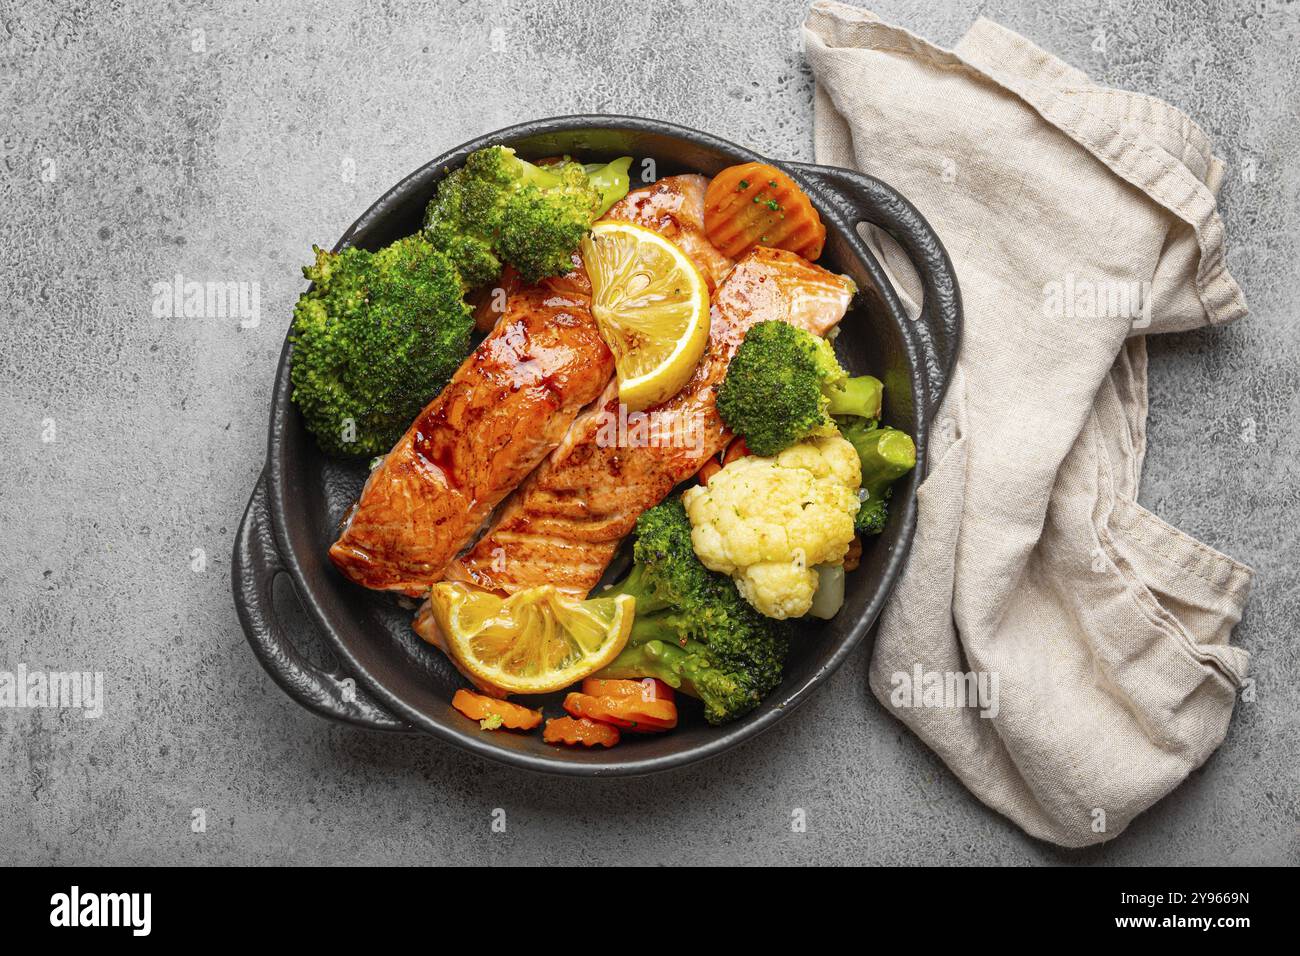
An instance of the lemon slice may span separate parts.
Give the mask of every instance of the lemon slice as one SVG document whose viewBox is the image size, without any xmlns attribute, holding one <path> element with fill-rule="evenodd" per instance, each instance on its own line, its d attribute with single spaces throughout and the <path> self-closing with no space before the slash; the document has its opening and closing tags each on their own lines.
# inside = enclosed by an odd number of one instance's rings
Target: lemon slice
<svg viewBox="0 0 1300 956">
<path fill-rule="evenodd" d="M 626 645 L 634 616 L 635 599 L 630 595 L 580 600 L 564 594 L 549 585 L 526 589 L 507 598 L 460 583 L 443 582 L 433 586 L 429 603 L 445 640 L 447 652 L 468 676 L 507 693 L 542 694 L 563 689 L 609 664 Z"/>
<path fill-rule="evenodd" d="M 592 285 L 592 311 L 606 343 L 614 354 L 621 402 L 631 411 L 642 410 L 671 398 L 689 381 L 709 341 L 709 297 L 706 282 L 689 257 L 677 246 L 657 233 L 629 223 L 611 221 L 596 223 L 581 245 L 582 259 Z"/>
</svg>

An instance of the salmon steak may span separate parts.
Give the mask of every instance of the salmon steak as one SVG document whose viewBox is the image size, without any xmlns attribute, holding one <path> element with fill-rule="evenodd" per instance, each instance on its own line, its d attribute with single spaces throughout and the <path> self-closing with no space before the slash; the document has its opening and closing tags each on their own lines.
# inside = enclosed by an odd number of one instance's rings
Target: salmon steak
<svg viewBox="0 0 1300 956">
<path fill-rule="evenodd" d="M 541 286 L 517 290 L 499 324 L 465 361 L 439 396 L 425 408 L 393 449 L 371 473 L 358 502 L 329 554 L 336 566 L 352 580 L 367 587 L 423 596 L 494 508 L 557 444 L 581 408 L 601 392 L 613 371 L 613 359 L 600 336 L 586 298 L 561 294 Z"/>
<path fill-rule="evenodd" d="M 662 501 L 676 485 L 692 476 L 730 437 L 715 405 L 716 391 L 748 328 L 764 320 L 784 321 L 823 336 L 842 319 L 856 290 L 852 281 L 813 264 L 793 253 L 758 246 L 738 262 L 718 287 L 711 304 L 709 345 L 691 380 L 674 398 L 645 412 L 629 415 L 618 406 L 617 383 L 611 383 L 594 405 L 578 416 L 551 455 L 503 505 L 486 534 L 461 558 L 449 565 L 445 578 L 507 593 L 547 583 L 576 596 L 584 596 L 593 588 L 641 513 Z"/>
</svg>

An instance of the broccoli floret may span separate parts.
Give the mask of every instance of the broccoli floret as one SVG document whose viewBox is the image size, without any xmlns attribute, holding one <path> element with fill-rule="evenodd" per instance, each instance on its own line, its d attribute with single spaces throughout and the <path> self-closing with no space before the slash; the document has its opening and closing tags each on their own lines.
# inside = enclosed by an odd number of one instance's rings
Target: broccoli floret
<svg viewBox="0 0 1300 956">
<path fill-rule="evenodd" d="M 833 415 L 851 415 L 877 419 L 881 410 L 882 382 L 871 376 L 849 377 L 837 361 L 829 341 L 781 321 L 765 321 L 751 326 L 731 363 L 717 397 L 717 407 L 727 427 L 743 437 L 752 453 L 770 457 L 812 434 L 834 434 Z"/>
<path fill-rule="evenodd" d="M 467 288 L 475 288 L 492 281 L 501 273 L 502 265 L 493 248 L 491 241 L 466 229 L 463 224 L 467 217 L 461 210 L 468 201 L 464 194 L 448 188 L 448 182 L 464 173 L 463 169 L 451 173 L 440 191 L 450 197 L 437 209 L 430 205 L 424 228 L 425 237 L 437 248 L 444 252 L 457 269 Z"/>
<path fill-rule="evenodd" d="M 862 537 L 869 537 L 881 534 L 886 524 L 888 516 L 887 500 L 891 492 L 887 491 L 884 498 L 878 499 L 863 499 L 858 512 L 855 517 L 854 528 L 855 534 Z"/>
<path fill-rule="evenodd" d="M 388 452 L 425 404 L 444 386 L 469 351 L 472 315 L 462 298 L 463 288 L 452 262 L 420 235 L 404 238 L 376 252 L 353 248 L 335 254 L 313 247 L 317 261 L 302 270 L 313 285 L 296 304 L 290 337 L 293 345 L 290 373 L 294 400 L 323 450 L 339 455 L 372 456 Z"/>
<path fill-rule="evenodd" d="M 862 469 L 861 486 L 863 497 L 855 522 L 855 531 L 862 536 L 876 535 L 883 531 L 888 515 L 888 501 L 892 493 L 892 484 L 915 467 L 916 457 L 915 445 L 909 434 L 887 426 L 879 428 L 874 420 L 856 418 L 840 421 L 840 433 L 857 449 Z"/>
<path fill-rule="evenodd" d="M 679 497 L 673 497 L 644 513 L 638 521 L 633 553 L 635 564 L 626 579 L 600 595 L 632 594 L 636 599 L 636 613 L 627 647 L 600 675 L 606 677 L 655 677 L 703 702 L 707 721 L 718 724 L 733 720 L 752 710 L 780 682 L 789 639 L 788 625 L 765 618 L 744 601 L 730 578 L 707 570 L 694 554 L 690 537 L 691 525 Z"/>
<path fill-rule="evenodd" d="M 535 282 L 547 276 L 565 274 L 573 268 L 572 255 L 594 220 L 627 192 L 629 156 L 606 165 L 589 168 L 567 159 L 544 168 L 517 157 L 513 149 L 496 145 L 471 153 L 462 168 L 452 171 L 442 181 L 425 214 L 425 234 L 434 245 L 446 253 L 459 270 L 467 287 L 473 288 L 495 279 L 506 261 L 515 266 L 526 281 Z"/>
</svg>

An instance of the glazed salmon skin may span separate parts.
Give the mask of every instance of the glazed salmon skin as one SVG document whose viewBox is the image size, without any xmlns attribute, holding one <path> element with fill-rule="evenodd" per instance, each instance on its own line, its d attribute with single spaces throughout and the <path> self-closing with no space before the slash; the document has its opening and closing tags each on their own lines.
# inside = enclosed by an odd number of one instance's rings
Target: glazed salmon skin
<svg viewBox="0 0 1300 956">
<path fill-rule="evenodd" d="M 758 246 L 736 264 L 712 297 L 710 343 L 691 381 L 670 401 L 647 411 L 638 439 L 629 445 L 635 425 L 621 426 L 616 383 L 607 388 L 596 405 L 580 414 L 553 453 L 503 505 L 488 532 L 464 556 L 450 565 L 445 577 L 508 593 L 547 583 L 581 597 L 593 588 L 641 513 L 656 504 L 722 448 L 729 436 L 715 405 L 716 390 L 747 329 L 759 321 L 780 319 L 822 336 L 841 320 L 856 290 L 850 279 L 830 272 L 790 252 Z"/>
<path fill-rule="evenodd" d="M 491 331 L 368 478 L 361 495 L 329 553 L 334 564 L 353 581 L 366 587 L 424 597 L 455 555 L 470 542 L 492 510 L 556 447 L 582 408 L 597 398 L 613 376 L 613 359 L 590 313 L 590 286 L 577 255 L 573 272 L 529 287 L 502 277 L 507 294 L 504 314 L 495 319 L 482 309 L 476 319 Z M 631 221 L 665 235 L 688 250 L 705 276 L 725 274 L 732 262 L 716 252 L 703 235 L 705 177 L 689 175 L 668 178 L 631 192 L 602 218 Z"/>
</svg>

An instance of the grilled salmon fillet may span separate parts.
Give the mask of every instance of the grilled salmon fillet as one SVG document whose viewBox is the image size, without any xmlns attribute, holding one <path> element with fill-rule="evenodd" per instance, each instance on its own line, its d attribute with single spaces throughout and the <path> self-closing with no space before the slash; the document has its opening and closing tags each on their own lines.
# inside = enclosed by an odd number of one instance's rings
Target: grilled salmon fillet
<svg viewBox="0 0 1300 956">
<path fill-rule="evenodd" d="M 589 299 L 538 286 L 517 290 L 495 328 L 464 362 L 442 393 L 423 410 L 403 437 L 369 477 L 359 501 L 329 553 L 334 563 L 351 579 L 367 587 L 422 596 L 483 523 L 488 514 L 555 447 L 581 408 L 602 392 L 613 371 L 613 360 L 590 313 Z"/>
<path fill-rule="evenodd" d="M 613 360 L 590 313 L 590 284 L 576 252 L 573 272 L 532 286 L 522 285 L 513 269 L 507 269 L 498 286 L 505 292 L 505 311 L 498 317 L 492 309 L 495 292 L 476 303 L 476 325 L 493 330 L 460 367 L 442 393 L 429 404 L 369 478 L 329 557 L 352 580 L 367 587 L 422 597 L 442 575 L 449 561 L 470 542 L 491 511 L 556 447 L 580 410 L 600 395 L 613 376 Z M 706 276 L 724 276 L 733 263 L 715 251 L 703 233 L 705 177 L 685 174 L 631 192 L 602 218 L 635 222 L 678 242 Z"/>
<path fill-rule="evenodd" d="M 691 476 L 724 445 L 728 434 L 715 405 L 716 390 L 748 328 L 759 321 L 782 320 L 822 336 L 841 320 L 856 289 L 851 281 L 784 251 L 759 246 L 742 259 L 720 284 L 712 301 L 710 343 L 691 381 L 671 400 L 646 412 L 639 429 L 634 416 L 620 415 L 616 383 L 610 384 L 596 404 L 578 417 L 553 453 L 503 505 L 488 532 L 465 555 L 449 566 L 445 577 L 508 593 L 545 583 L 582 597 L 594 586 L 641 513 L 659 502 L 679 483 Z"/>
</svg>

